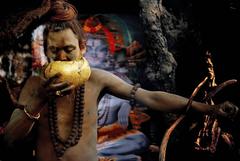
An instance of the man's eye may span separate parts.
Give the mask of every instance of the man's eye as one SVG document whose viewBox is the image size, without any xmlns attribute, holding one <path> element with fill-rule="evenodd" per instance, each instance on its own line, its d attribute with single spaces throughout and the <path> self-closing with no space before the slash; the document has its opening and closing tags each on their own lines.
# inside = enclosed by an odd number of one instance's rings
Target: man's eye
<svg viewBox="0 0 240 161">
<path fill-rule="evenodd" d="M 49 47 L 49 49 L 52 53 L 56 53 L 57 52 L 57 48 L 55 47 Z"/>
<path fill-rule="evenodd" d="M 69 46 L 67 46 L 63 48 L 66 53 L 69 53 L 73 51 L 74 49 L 75 51 L 75 47 Z"/>
</svg>

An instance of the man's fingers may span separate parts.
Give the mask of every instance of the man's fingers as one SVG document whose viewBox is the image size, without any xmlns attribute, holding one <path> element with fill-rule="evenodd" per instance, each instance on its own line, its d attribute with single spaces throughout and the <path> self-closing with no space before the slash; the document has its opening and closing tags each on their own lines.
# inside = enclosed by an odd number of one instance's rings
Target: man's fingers
<svg viewBox="0 0 240 161">
<path fill-rule="evenodd" d="M 44 84 L 43 86 L 45 87 L 50 85 L 48 84 L 52 84 L 50 83 L 55 82 L 59 77 L 60 79 L 61 73 L 58 73 L 48 79 Z"/>
<path fill-rule="evenodd" d="M 60 92 L 63 96 L 68 94 L 76 87 L 73 85 L 68 85 L 67 87 L 61 90 L 59 90 Z"/>
<path fill-rule="evenodd" d="M 60 90 L 69 86 L 69 83 L 67 82 L 60 82 L 58 83 L 53 83 L 49 85 L 49 90 L 52 91 Z"/>
<path fill-rule="evenodd" d="M 234 119 L 236 116 L 239 110 L 239 108 L 235 105 L 228 101 L 225 102 L 221 105 L 219 110 L 222 114 L 224 116 L 230 119 Z"/>
<path fill-rule="evenodd" d="M 230 117 L 234 119 L 237 115 L 239 111 L 238 107 L 234 105 L 233 106 L 233 111 L 232 109 Z"/>
</svg>

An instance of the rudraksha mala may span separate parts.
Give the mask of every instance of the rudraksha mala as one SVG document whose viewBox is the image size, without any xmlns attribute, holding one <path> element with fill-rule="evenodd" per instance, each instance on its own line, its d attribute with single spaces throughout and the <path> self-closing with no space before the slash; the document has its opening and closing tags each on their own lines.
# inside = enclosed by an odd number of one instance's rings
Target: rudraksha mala
<svg viewBox="0 0 240 161">
<path fill-rule="evenodd" d="M 133 108 L 136 104 L 135 97 L 136 92 L 138 89 L 138 87 L 139 89 L 141 85 L 138 83 L 134 85 L 130 92 L 130 104 Z"/>
<path fill-rule="evenodd" d="M 73 117 L 72 128 L 70 134 L 65 141 L 61 136 L 60 138 L 59 131 L 59 130 L 57 122 L 57 114 L 56 99 L 52 99 L 49 104 L 48 112 L 49 112 L 48 118 L 50 130 L 50 134 L 54 149 L 58 160 L 60 160 L 64 153 L 68 148 L 77 144 L 82 134 L 82 130 L 84 105 L 84 96 L 85 86 L 83 85 L 77 89 L 76 92 L 74 112 Z"/>
</svg>

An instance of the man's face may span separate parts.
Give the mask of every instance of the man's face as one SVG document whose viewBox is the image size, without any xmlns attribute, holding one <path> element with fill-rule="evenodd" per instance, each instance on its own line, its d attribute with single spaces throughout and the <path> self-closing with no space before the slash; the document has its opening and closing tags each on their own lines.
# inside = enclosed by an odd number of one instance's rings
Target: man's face
<svg viewBox="0 0 240 161">
<path fill-rule="evenodd" d="M 47 39 L 47 57 L 49 58 L 50 62 L 53 61 L 70 61 L 80 59 L 82 56 L 82 52 L 79 47 L 79 41 L 76 36 L 71 29 L 64 29 L 66 30 L 55 32 L 49 32 Z"/>
</svg>

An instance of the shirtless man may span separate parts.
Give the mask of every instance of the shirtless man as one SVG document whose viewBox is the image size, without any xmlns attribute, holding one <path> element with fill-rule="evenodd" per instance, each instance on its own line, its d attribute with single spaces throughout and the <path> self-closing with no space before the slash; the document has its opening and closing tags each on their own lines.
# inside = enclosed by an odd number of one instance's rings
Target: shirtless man
<svg viewBox="0 0 240 161">
<path fill-rule="evenodd" d="M 148 91 L 141 88 L 136 88 L 110 73 L 99 69 L 91 69 L 91 75 L 80 88 L 66 82 L 59 82 L 59 74 L 48 79 L 38 76 L 33 76 L 29 78 L 23 88 L 18 101 L 19 104 L 23 105 L 23 108 L 15 108 L 9 122 L 5 129 L 4 140 L 9 145 L 13 145 L 17 141 L 27 137 L 33 126 L 37 125 L 36 157 L 38 161 L 97 161 L 96 139 L 97 137 L 97 104 L 102 94 L 106 92 L 122 98 L 130 99 L 134 99 L 153 109 L 167 112 L 180 111 L 184 111 L 187 103 L 188 99 L 177 95 L 168 93 L 161 91 Z M 62 1 L 57 1 L 52 6 L 50 23 L 46 24 L 46 28 L 44 32 L 45 51 L 49 61 L 69 61 L 82 59 L 85 49 L 83 36 L 81 30 L 75 25 L 78 24 L 74 7 L 67 3 Z M 209 113 L 213 112 L 222 116 L 229 116 L 237 111 L 235 106 L 227 102 L 222 104 L 213 106 L 198 102 L 192 102 L 192 108 L 201 112 Z"/>
</svg>

